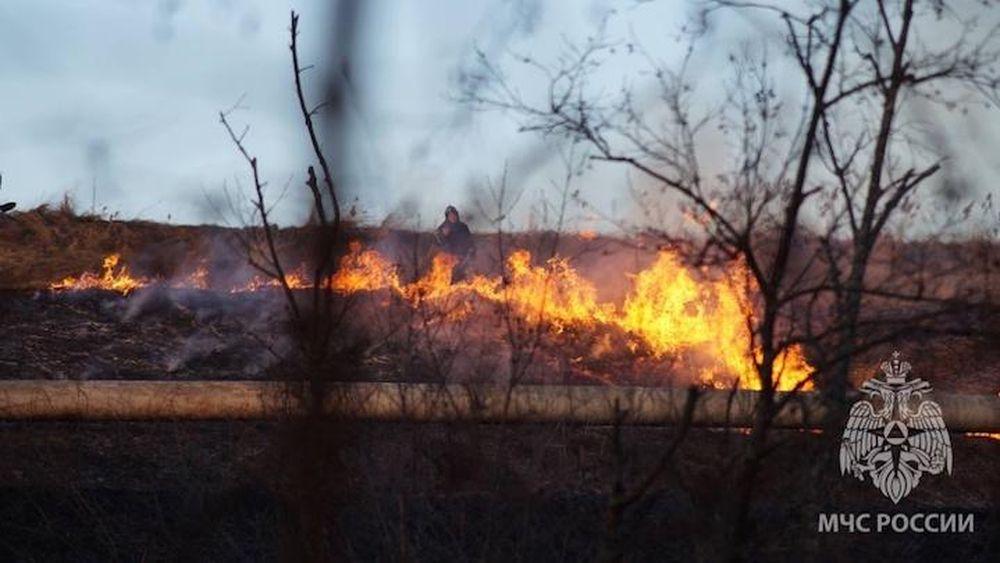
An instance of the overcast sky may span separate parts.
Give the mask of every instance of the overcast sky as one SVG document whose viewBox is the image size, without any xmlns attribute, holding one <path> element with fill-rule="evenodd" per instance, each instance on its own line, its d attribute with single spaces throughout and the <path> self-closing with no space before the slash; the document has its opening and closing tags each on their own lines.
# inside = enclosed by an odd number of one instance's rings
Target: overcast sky
<svg viewBox="0 0 1000 563">
<path fill-rule="evenodd" d="M 247 171 L 218 123 L 217 113 L 244 95 L 244 108 L 232 116 L 236 125 L 249 124 L 248 148 L 258 156 L 273 196 L 290 186 L 277 212 L 284 223 L 303 219 L 302 183 L 308 145 L 295 104 L 288 50 L 288 12 L 293 8 L 302 14 L 301 57 L 305 63 L 322 63 L 331 46 L 332 23 L 326 0 L 96 0 L 86 1 L 4 0 L 0 5 L 0 170 L 4 174 L 0 199 L 15 199 L 23 209 L 70 195 L 82 210 L 95 206 L 125 217 L 192 223 L 220 221 L 214 205 L 225 186 L 236 192 L 247 187 Z M 625 1 L 534 2 L 529 0 L 453 1 L 385 1 L 366 2 L 355 82 L 347 112 L 351 127 L 350 163 L 335 163 L 350 188 L 363 195 L 358 207 L 374 222 L 395 211 L 412 225 L 436 223 L 445 204 L 467 205 L 473 188 L 509 169 L 509 183 L 524 193 L 521 206 L 524 211 L 561 176 L 562 166 L 553 145 L 535 136 L 518 133 L 511 117 L 496 112 L 476 113 L 454 101 L 458 73 L 471 64 L 475 45 L 497 58 L 523 51 L 543 60 L 554 58 L 567 42 L 585 38 L 611 8 L 619 11 L 610 32 L 621 37 L 635 36 L 667 63 L 680 56 L 677 34 L 688 13 L 689 3 L 678 0 L 650 4 Z M 973 130 L 963 166 L 980 179 L 996 175 L 995 147 L 998 140 L 995 114 L 961 122 Z M 602 167 L 577 180 L 586 197 L 609 212 L 628 212 L 627 177 L 622 169 Z M 320 72 L 312 77 L 310 94 L 318 101 L 324 85 Z M 990 181 L 979 181 L 978 192 L 996 189 Z M 705 68 L 705 82 L 712 88 L 713 69 Z"/>
</svg>

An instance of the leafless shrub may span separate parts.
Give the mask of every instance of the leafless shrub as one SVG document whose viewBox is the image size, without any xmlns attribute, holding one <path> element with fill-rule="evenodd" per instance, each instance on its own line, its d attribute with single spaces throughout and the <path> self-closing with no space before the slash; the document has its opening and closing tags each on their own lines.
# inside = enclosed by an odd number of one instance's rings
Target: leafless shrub
<svg viewBox="0 0 1000 563">
<path fill-rule="evenodd" d="M 327 407 L 337 399 L 330 384 L 348 377 L 356 364 L 350 359 L 356 352 L 357 341 L 346 331 L 344 321 L 350 302 L 337 298 L 329 281 L 335 267 L 337 252 L 342 246 L 342 218 L 339 196 L 328 159 L 321 145 L 314 117 L 326 104 L 311 106 L 305 96 L 302 77 L 311 67 L 300 64 L 298 49 L 299 17 L 293 10 L 290 20 L 290 50 L 295 92 L 308 142 L 319 171 L 312 165 L 308 167 L 305 181 L 313 206 L 308 267 L 310 282 L 308 290 L 296 290 L 290 281 L 290 269 L 278 247 L 277 230 L 270 217 L 271 205 L 267 197 L 258 158 L 250 153 L 244 142 L 249 127 L 237 133 L 230 123 L 231 114 L 239 105 L 219 113 L 220 122 L 251 171 L 255 227 L 246 230 L 240 240 L 250 265 L 279 283 L 289 314 L 289 328 L 298 346 L 297 352 L 285 365 L 284 376 L 290 380 L 289 392 L 295 403 L 306 405 L 306 415 L 292 419 L 282 447 L 288 456 L 285 485 L 293 508 L 283 546 L 291 558 L 317 560 L 328 559 L 339 545 L 333 526 L 340 489 L 338 452 L 344 440 L 343 429 L 328 414 Z"/>
<path fill-rule="evenodd" d="M 700 230 L 688 233 L 704 242 L 693 258 L 710 264 L 737 260 L 747 268 L 755 297 L 748 323 L 761 392 L 757 415 L 739 466 L 729 524 L 730 557 L 737 557 L 745 543 L 755 480 L 772 445 L 769 439 L 771 421 L 795 394 L 777 395 L 780 359 L 791 347 L 806 344 L 817 368 L 814 378 L 842 401 L 851 359 L 866 350 L 921 330 L 959 330 L 962 317 L 982 302 L 982 295 L 934 295 L 874 276 L 871 265 L 887 225 L 906 214 L 917 188 L 940 169 L 940 154 L 920 144 L 900 116 L 904 105 L 916 97 L 954 104 L 938 92 L 968 92 L 995 103 L 1000 86 L 993 63 L 999 50 L 992 29 L 980 34 L 975 20 L 949 2 L 865 2 L 846 0 L 813 3 L 793 10 L 780 3 L 709 1 L 700 14 L 703 23 L 721 10 L 759 11 L 776 19 L 787 55 L 800 72 L 804 111 L 790 127 L 765 56 L 731 56 L 735 74 L 722 109 L 699 110 L 687 72 L 693 51 L 689 49 L 678 71 L 665 68 L 633 41 L 626 46 L 645 58 L 659 93 L 659 104 L 649 110 L 627 85 L 611 97 L 593 84 L 600 69 L 623 46 L 607 38 L 603 30 L 549 64 L 524 55 L 516 61 L 536 71 L 545 92 L 533 99 L 511 85 L 501 65 L 479 52 L 480 77 L 461 97 L 475 107 L 503 110 L 516 117 L 522 131 L 586 143 L 593 152 L 592 159 L 626 166 L 656 188 L 638 194 L 656 201 L 668 194 Z M 736 150 L 730 165 L 714 177 L 701 161 L 701 135 L 710 125 L 718 125 Z M 959 29 L 952 44 L 941 46 L 913 38 L 919 25 L 938 25 L 945 18 Z M 869 307 L 877 299 L 901 312 L 888 320 Z"/>
</svg>

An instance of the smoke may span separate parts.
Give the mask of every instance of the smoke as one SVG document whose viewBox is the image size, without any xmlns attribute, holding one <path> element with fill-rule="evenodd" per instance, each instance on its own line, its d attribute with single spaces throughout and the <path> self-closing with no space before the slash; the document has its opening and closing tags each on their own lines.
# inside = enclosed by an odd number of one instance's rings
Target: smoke
<svg viewBox="0 0 1000 563">
<path fill-rule="evenodd" d="M 283 327 L 285 320 L 285 304 L 280 292 L 265 290 L 251 293 L 229 294 L 228 289 L 241 286 L 259 273 L 248 265 L 244 253 L 233 244 L 232 233 L 208 231 L 193 242 L 176 241 L 146 245 L 140 253 L 132 258 L 135 271 L 161 279 L 159 283 L 136 292 L 115 306 L 115 314 L 123 325 L 143 323 L 166 324 L 162 337 L 170 343 L 154 361 L 169 373 L 198 371 L 203 366 L 212 366 L 222 359 L 238 358 L 241 377 L 260 377 L 293 351 L 293 343 Z M 202 280 L 210 291 L 192 288 L 192 275 L 200 269 L 205 274 Z"/>
<path fill-rule="evenodd" d="M 169 42 L 174 38 L 175 32 L 175 27 L 174 20 L 181 8 L 182 4 L 181 0 L 160 0 L 157 4 L 156 13 L 153 26 L 153 34 L 154 38 L 161 42 Z"/>
<path fill-rule="evenodd" d="M 112 169 L 111 147 L 109 141 L 104 136 L 89 140 L 85 145 L 85 152 L 87 165 L 91 181 L 86 199 L 92 210 L 96 210 L 102 202 L 113 200 L 121 195 L 121 191 L 114 179 Z"/>
<path fill-rule="evenodd" d="M 506 9 L 496 10 L 487 10 L 471 35 L 475 40 L 475 47 L 460 55 L 451 72 L 451 91 L 462 92 L 471 98 L 475 96 L 491 84 L 491 79 L 485 76 L 481 71 L 479 60 L 480 53 L 489 60 L 496 60 L 502 56 L 515 41 L 525 39 L 534 35 L 544 14 L 544 7 L 538 0 L 513 0 L 504 3 Z M 472 109 L 462 104 L 455 104 L 445 130 L 452 132 L 469 126 L 473 115 Z"/>
</svg>

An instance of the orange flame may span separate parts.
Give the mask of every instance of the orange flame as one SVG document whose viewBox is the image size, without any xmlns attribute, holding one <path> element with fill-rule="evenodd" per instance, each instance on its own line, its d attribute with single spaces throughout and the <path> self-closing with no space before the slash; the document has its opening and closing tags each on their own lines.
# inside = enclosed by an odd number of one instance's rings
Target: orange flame
<svg viewBox="0 0 1000 563">
<path fill-rule="evenodd" d="M 650 267 L 633 276 L 633 287 L 620 308 L 612 303 L 599 303 L 596 288 L 571 267 L 567 259 L 555 257 L 538 266 L 532 265 L 530 251 L 514 250 L 506 260 L 506 277 L 475 276 L 453 284 L 454 257 L 443 253 L 435 256 L 428 272 L 414 283 L 402 283 L 393 263 L 375 250 L 363 250 L 360 243 L 352 241 L 336 272 L 326 281 L 333 290 L 345 294 L 390 290 L 412 304 L 437 302 L 453 296 L 475 296 L 508 307 L 511 312 L 531 322 L 537 322 L 557 334 L 571 328 L 592 329 L 600 325 L 618 328 L 636 340 L 628 346 L 634 353 L 643 348 L 655 357 L 696 357 L 700 378 L 705 384 L 726 388 L 733 379 L 741 388 L 760 389 L 756 366 L 761 351 L 750 348 L 753 282 L 745 268 L 738 264 L 716 279 L 702 279 L 672 252 L 662 251 Z M 149 279 L 132 277 L 125 265 L 119 266 L 120 255 L 114 254 L 105 258 L 101 274 L 86 273 L 78 278 L 69 277 L 50 286 L 54 290 L 104 289 L 127 294 L 150 283 Z M 774 365 L 777 390 L 811 389 L 811 369 L 800 346 L 787 348 Z M 280 280 L 257 276 L 242 286 L 230 289 L 234 293 L 282 287 Z M 291 289 L 314 288 L 303 268 L 285 274 L 285 279 Z M 207 272 L 201 266 L 179 286 L 207 288 Z M 456 308 L 447 318 L 464 315 L 471 307 Z"/>
<path fill-rule="evenodd" d="M 346 293 L 390 289 L 413 303 L 431 301 L 468 293 L 508 306 L 512 312 L 530 321 L 544 323 L 557 334 L 571 327 L 592 328 L 598 325 L 618 327 L 636 338 L 658 357 L 694 352 L 704 359 L 700 377 L 708 385 L 727 387 L 726 375 L 734 375 L 741 388 L 760 388 L 755 361 L 760 359 L 759 351 L 750 352 L 751 333 L 747 321 L 753 314 L 750 298 L 750 280 L 744 268 L 738 267 L 717 281 L 699 281 L 674 253 L 662 252 L 651 267 L 634 276 L 634 287 L 619 311 L 614 304 L 598 302 L 596 289 L 562 258 L 552 258 L 542 266 L 532 266 L 530 253 L 525 250 L 513 251 L 507 259 L 507 279 L 475 276 L 468 280 L 452 284 L 453 258 L 446 254 L 436 255 L 427 274 L 412 284 L 401 284 L 390 261 L 373 250 L 362 251 L 359 243 L 352 243 L 351 252 L 341 260 L 340 268 L 332 279 L 333 289 Z M 778 390 L 810 389 L 812 369 L 806 361 L 802 349 L 797 346 L 786 349 L 775 364 L 775 377 Z"/>
<path fill-rule="evenodd" d="M 701 369 L 702 381 L 714 386 L 726 387 L 724 373 L 737 374 L 741 388 L 760 388 L 754 359 L 760 360 L 759 351 L 751 355 L 748 346 L 752 336 L 747 321 L 753 314 L 749 293 L 752 282 L 743 266 L 737 266 L 718 281 L 699 282 L 674 254 L 662 250 L 653 265 L 635 276 L 634 290 L 626 299 L 618 324 L 625 330 L 641 338 L 656 356 L 673 355 L 689 350 L 695 350 L 717 360 L 714 365 Z M 805 360 L 801 347 L 793 346 L 781 355 L 775 365 L 775 376 L 778 390 L 793 390 L 801 381 L 802 390 L 813 387 L 808 379 L 812 369 Z"/>
<path fill-rule="evenodd" d="M 402 287 L 398 285 L 398 278 L 388 278 L 384 286 L 397 289 L 410 300 L 414 301 L 442 299 L 462 291 L 467 291 L 470 287 L 466 284 L 452 285 L 453 270 L 457 262 L 456 258 L 449 254 L 438 254 L 433 257 L 431 267 L 426 274 L 415 282 Z"/>
<path fill-rule="evenodd" d="M 507 260 L 509 279 L 506 285 L 499 280 L 473 279 L 478 294 L 495 301 L 509 303 L 514 312 L 527 319 L 547 322 L 558 332 L 573 324 L 589 328 L 598 323 L 607 323 L 613 318 L 614 305 L 597 303 L 596 289 L 573 269 L 565 259 L 555 258 L 548 260 L 544 266 L 531 266 L 531 253 L 525 250 L 516 250 L 510 254 Z"/>
<path fill-rule="evenodd" d="M 79 290 L 98 289 L 118 292 L 127 295 L 136 289 L 149 285 L 149 280 L 142 278 L 136 278 L 131 275 L 125 265 L 118 267 L 120 259 L 120 254 L 111 254 L 103 259 L 102 270 L 100 274 L 88 272 L 83 274 L 78 278 L 67 277 L 60 281 L 50 284 L 50 289 L 57 290 Z"/>
<path fill-rule="evenodd" d="M 362 251 L 360 243 L 353 241 L 349 245 L 350 252 L 341 259 L 340 267 L 331 279 L 331 285 L 334 290 L 345 293 L 350 293 L 362 291 L 374 291 L 387 288 L 400 288 L 400 283 L 394 266 L 378 252 L 373 250 Z"/>
</svg>

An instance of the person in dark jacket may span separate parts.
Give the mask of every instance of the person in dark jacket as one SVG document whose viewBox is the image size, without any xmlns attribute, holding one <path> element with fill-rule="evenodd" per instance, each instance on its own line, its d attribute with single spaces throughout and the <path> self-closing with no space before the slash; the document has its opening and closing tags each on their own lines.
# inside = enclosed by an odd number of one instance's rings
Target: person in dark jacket
<svg viewBox="0 0 1000 563">
<path fill-rule="evenodd" d="M 452 277 L 453 281 L 459 281 L 464 278 L 466 266 L 475 253 L 475 246 L 471 232 L 467 225 L 461 221 L 458 211 L 455 207 L 449 205 L 445 211 L 445 219 L 437 229 L 435 235 L 438 243 L 445 252 L 454 256 L 457 260 Z"/>
</svg>

